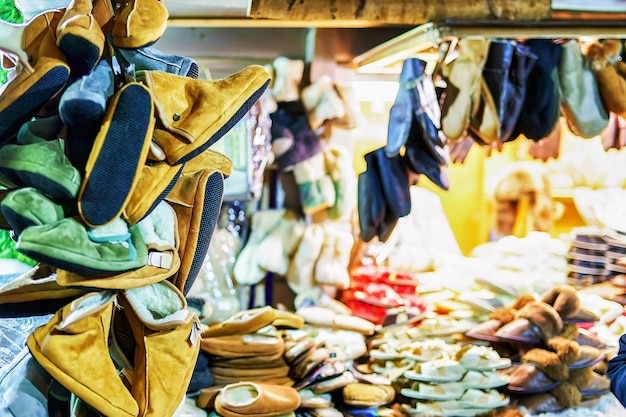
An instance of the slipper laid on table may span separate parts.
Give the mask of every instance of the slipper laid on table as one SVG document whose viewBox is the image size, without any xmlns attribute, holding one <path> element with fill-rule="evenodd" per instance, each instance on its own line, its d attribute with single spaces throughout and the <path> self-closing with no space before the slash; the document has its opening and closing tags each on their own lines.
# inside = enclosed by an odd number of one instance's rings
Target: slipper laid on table
<svg viewBox="0 0 626 417">
<path fill-rule="evenodd" d="M 443 401 L 460 399 L 465 391 L 463 384 L 456 382 L 433 384 L 418 382 L 411 385 L 411 388 L 402 388 L 400 393 L 404 396 L 410 398 L 422 400 Z"/>
<path fill-rule="evenodd" d="M 345 386 L 342 391 L 345 404 L 358 407 L 378 407 L 389 403 L 394 400 L 396 392 L 392 386 L 388 385 L 376 385 L 354 382 Z"/>
<path fill-rule="evenodd" d="M 457 345 L 450 344 L 439 338 L 435 338 L 433 339 L 425 339 L 427 340 L 413 342 L 401 351 L 404 358 L 421 362 L 439 359 L 454 357 L 459 349 Z"/>
<path fill-rule="evenodd" d="M 491 409 L 501 407 L 508 405 L 510 401 L 509 397 L 493 389 L 484 391 L 476 389 L 468 389 L 461 397 L 458 402 L 461 406 L 470 408 Z"/>
<path fill-rule="evenodd" d="M 453 382 L 460 381 L 467 370 L 458 361 L 450 359 L 439 359 L 436 360 L 419 363 L 411 370 L 405 371 L 403 375 L 408 379 L 427 382 Z"/>
<path fill-rule="evenodd" d="M 460 382 L 465 388 L 487 389 L 491 389 L 503 386 L 509 384 L 509 377 L 494 371 L 483 371 L 469 370 L 463 377 Z"/>
<path fill-rule="evenodd" d="M 511 366 L 511 360 L 508 358 L 503 358 L 492 348 L 488 346 L 468 345 L 464 347 L 457 353 L 456 358 L 462 366 L 469 370 L 485 371 L 488 370 L 505 368 Z"/>
</svg>

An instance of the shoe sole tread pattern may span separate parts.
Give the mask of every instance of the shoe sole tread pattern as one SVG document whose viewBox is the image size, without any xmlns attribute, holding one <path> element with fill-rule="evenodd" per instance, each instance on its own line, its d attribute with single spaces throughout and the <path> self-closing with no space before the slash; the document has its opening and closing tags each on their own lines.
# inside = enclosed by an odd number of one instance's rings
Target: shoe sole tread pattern
<svg viewBox="0 0 626 417">
<path fill-rule="evenodd" d="M 106 132 L 101 131 L 98 135 L 105 135 L 98 153 L 90 156 L 87 165 L 87 172 L 78 197 L 78 202 L 81 216 L 89 226 L 106 225 L 121 214 L 137 182 L 142 167 L 145 163 L 150 141 L 146 140 L 150 127 L 154 125 L 151 93 L 142 85 L 138 83 L 125 86 L 121 92 Z M 99 143 L 97 137 L 94 146 Z"/>
<path fill-rule="evenodd" d="M 64 65 L 59 65 L 52 68 L 14 101 L 0 111 L 0 145 L 4 143 L 31 117 L 34 112 L 46 103 L 63 89 L 69 78 L 70 73 L 68 67 Z M 3 107 L 2 99 L 0 97 L 0 107 Z M 8 95 L 5 90 L 4 95 Z"/>
</svg>

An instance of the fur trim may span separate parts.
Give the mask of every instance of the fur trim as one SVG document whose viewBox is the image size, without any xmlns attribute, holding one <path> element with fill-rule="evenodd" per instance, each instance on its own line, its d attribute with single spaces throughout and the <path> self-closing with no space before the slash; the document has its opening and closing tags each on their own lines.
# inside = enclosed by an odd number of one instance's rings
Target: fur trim
<svg viewBox="0 0 626 417">
<path fill-rule="evenodd" d="M 528 303 L 536 301 L 536 300 L 533 296 L 529 294 L 525 294 L 517 298 L 514 303 L 512 307 L 514 310 L 518 310 L 525 306 Z"/>
<path fill-rule="evenodd" d="M 583 367 L 585 368 L 574 369 L 570 370 L 570 376 L 568 382 L 575 386 L 576 388 L 580 390 L 588 386 L 592 379 L 593 375 L 593 371 L 592 367 Z"/>
<path fill-rule="evenodd" d="M 530 362 L 535 364 L 551 379 L 555 381 L 566 381 L 569 377 L 569 370 L 566 364 L 562 363 L 560 359 L 556 353 L 544 349 L 534 348 L 527 352 L 522 356 L 522 360 L 526 362 Z"/>
<path fill-rule="evenodd" d="M 573 288 L 569 286 L 559 286 L 551 289 L 544 294 L 541 300 L 542 301 L 554 307 L 554 308 L 563 318 L 567 318 L 576 312 L 580 306 L 580 301 L 578 297 L 578 292 Z"/>
<path fill-rule="evenodd" d="M 170 322 L 175 322 L 183 320 L 187 317 L 189 313 L 187 309 L 186 301 L 182 295 L 173 289 L 173 286 L 166 285 L 163 281 L 155 284 L 133 289 L 125 290 L 125 294 L 129 301 L 131 301 L 142 321 L 147 324 L 160 325 Z"/>
<path fill-rule="evenodd" d="M 581 394 L 575 386 L 571 384 L 566 382 L 551 390 L 551 394 L 555 397 L 560 404 L 565 407 L 571 407 L 579 405 L 581 401 Z"/>
<path fill-rule="evenodd" d="M 594 42 L 588 45 L 585 52 L 586 61 L 589 67 L 592 71 L 599 71 L 608 66 L 613 64 L 618 61 L 622 49 L 620 41 L 615 39 L 609 39 L 602 42 Z"/>
<path fill-rule="evenodd" d="M 503 325 L 508 323 L 514 320 L 516 312 L 510 308 L 501 307 L 496 309 L 488 315 L 488 319 L 494 319 L 500 321 Z"/>
<path fill-rule="evenodd" d="M 559 336 L 560 336 L 564 338 L 572 340 L 576 340 L 579 334 L 579 329 L 576 323 L 566 322 L 563 324 L 563 328 Z"/>
<path fill-rule="evenodd" d="M 546 343 L 549 349 L 555 352 L 559 357 L 561 361 L 566 364 L 570 364 L 574 362 L 580 351 L 580 345 L 576 341 L 559 336 L 557 336 L 548 340 Z"/>
<path fill-rule="evenodd" d="M 563 322 L 560 315 L 558 313 L 552 306 L 542 302 L 535 301 L 528 304 L 518 311 L 517 317 L 525 318 L 540 329 L 545 339 L 551 338 L 559 334 L 563 328 Z"/>
</svg>

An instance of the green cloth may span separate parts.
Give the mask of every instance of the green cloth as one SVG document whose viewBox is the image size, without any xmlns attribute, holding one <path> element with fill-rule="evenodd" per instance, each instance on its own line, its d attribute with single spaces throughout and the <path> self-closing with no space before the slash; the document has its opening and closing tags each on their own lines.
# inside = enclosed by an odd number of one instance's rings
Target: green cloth
<svg viewBox="0 0 626 417">
<path fill-rule="evenodd" d="M 3 20 L 14 23 L 23 23 L 23 16 L 20 10 L 17 9 L 15 5 L 14 0 L 0 0 L 0 19 Z"/>
<path fill-rule="evenodd" d="M 15 241 L 11 238 L 9 230 L 0 230 L 0 258 L 5 259 L 15 259 L 30 266 L 33 266 L 37 264 L 37 262 L 25 255 L 19 252 L 15 247 Z"/>
</svg>

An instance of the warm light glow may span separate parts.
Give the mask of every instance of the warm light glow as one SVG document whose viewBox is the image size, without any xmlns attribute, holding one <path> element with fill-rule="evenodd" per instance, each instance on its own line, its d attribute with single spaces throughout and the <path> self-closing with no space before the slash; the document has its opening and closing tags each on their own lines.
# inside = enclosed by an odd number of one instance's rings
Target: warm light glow
<svg viewBox="0 0 626 417">
<path fill-rule="evenodd" d="M 389 102 L 394 102 L 398 89 L 398 81 L 356 81 L 352 83 L 356 96 L 359 101 L 382 102 L 388 101 Z"/>
</svg>

